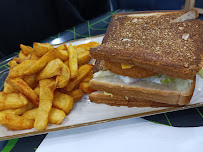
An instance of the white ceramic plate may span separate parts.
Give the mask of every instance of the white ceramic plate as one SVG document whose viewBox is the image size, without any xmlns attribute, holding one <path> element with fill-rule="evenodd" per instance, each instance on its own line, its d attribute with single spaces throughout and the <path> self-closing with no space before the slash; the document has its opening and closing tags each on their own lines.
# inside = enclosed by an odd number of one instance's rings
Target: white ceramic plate
<svg viewBox="0 0 203 152">
<path fill-rule="evenodd" d="M 203 103 L 203 79 L 200 79 L 197 75 L 196 83 L 196 87 L 192 98 L 190 104 L 184 107 L 172 108 L 152 108 L 148 107 L 144 108 L 140 108 L 134 107 L 130 108 L 122 106 L 121 107 L 109 106 L 104 104 L 100 104 L 92 103 L 89 100 L 88 95 L 84 96 L 81 101 L 77 102 L 74 106 L 73 110 L 70 113 L 65 119 L 62 123 L 61 125 L 48 125 L 47 129 L 44 131 L 38 131 L 33 128 L 33 129 L 17 131 L 10 131 L 6 128 L 2 126 L 0 126 L 0 140 L 4 140 L 9 139 L 22 137 L 35 135 L 40 134 L 48 133 L 49 132 L 61 130 L 90 125 L 107 122 L 112 121 L 129 118 L 135 117 L 139 117 L 144 116 L 157 114 L 166 112 L 180 110 L 201 106 Z M 103 38 L 103 35 L 98 35 L 100 36 L 91 37 L 77 40 L 64 43 L 68 45 L 71 43 L 72 45 L 76 45 L 93 41 L 101 43 Z"/>
</svg>

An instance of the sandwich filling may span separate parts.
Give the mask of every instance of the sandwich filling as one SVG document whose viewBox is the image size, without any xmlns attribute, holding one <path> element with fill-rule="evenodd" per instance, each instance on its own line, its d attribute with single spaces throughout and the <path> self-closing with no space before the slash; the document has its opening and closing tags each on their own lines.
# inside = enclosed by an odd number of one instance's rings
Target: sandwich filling
<svg viewBox="0 0 203 152">
<path fill-rule="evenodd" d="M 123 83 L 127 85 L 131 85 L 135 84 L 140 81 L 148 82 L 149 83 L 153 83 L 161 85 L 166 85 L 164 86 L 171 85 L 175 85 L 176 89 L 179 91 L 183 91 L 187 90 L 189 86 L 189 85 L 194 81 L 189 79 L 187 80 L 176 78 L 172 78 L 167 76 L 163 74 L 156 75 L 151 77 L 143 78 L 134 78 L 126 76 L 124 76 L 116 74 L 113 73 L 108 70 L 106 71 L 99 71 L 95 73 L 93 78 L 99 78 L 110 77 L 118 80 L 123 82 Z"/>
</svg>

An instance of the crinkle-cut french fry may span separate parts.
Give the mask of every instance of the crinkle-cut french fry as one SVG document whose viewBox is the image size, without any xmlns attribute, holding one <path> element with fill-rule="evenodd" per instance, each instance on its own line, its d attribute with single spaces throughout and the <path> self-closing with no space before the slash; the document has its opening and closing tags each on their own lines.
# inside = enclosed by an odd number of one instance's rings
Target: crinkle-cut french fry
<svg viewBox="0 0 203 152">
<path fill-rule="evenodd" d="M 13 87 L 16 89 L 14 90 L 16 90 L 22 94 L 31 102 L 36 106 L 40 105 L 39 104 L 39 100 L 38 96 L 34 91 L 34 90 L 27 85 L 21 78 L 17 78 L 11 79 L 9 78 L 5 81 Z"/>
<path fill-rule="evenodd" d="M 19 77 L 23 76 L 24 72 L 30 68 L 36 61 L 37 60 L 26 60 L 21 63 L 14 67 L 9 75 L 9 77 L 13 78 L 18 77 Z"/>
<path fill-rule="evenodd" d="M 55 50 L 54 49 L 54 48 L 51 44 L 47 43 L 42 43 L 34 42 L 33 44 L 33 48 L 35 51 L 35 53 L 36 55 L 41 57 L 42 56 L 47 53 L 47 52 Z"/>
<path fill-rule="evenodd" d="M 8 127 L 9 130 L 20 130 L 29 129 L 33 128 L 34 120 L 27 119 L 21 116 L 20 116 L 13 114 L 8 113 L 1 119 L 0 120 L 0 124 L 2 124 L 4 126 Z"/>
<path fill-rule="evenodd" d="M 24 72 L 24 75 L 30 75 L 35 74 L 40 71 L 52 60 L 56 58 L 56 50 L 52 50 L 54 51 L 50 51 L 48 52 L 44 55 L 32 65 L 29 69 Z"/>
<path fill-rule="evenodd" d="M 82 100 L 83 94 L 83 93 L 81 89 L 77 89 L 73 91 L 72 91 L 69 93 L 67 94 L 73 97 L 74 101 L 75 102 L 80 100 L 81 98 Z"/>
<path fill-rule="evenodd" d="M 40 80 L 39 83 L 40 88 L 39 103 L 38 112 L 35 120 L 34 127 L 35 129 L 40 130 L 45 130 L 47 126 L 48 122 L 48 118 L 52 107 L 52 104 L 56 83 L 54 79 L 46 79 L 44 80 Z"/>
<path fill-rule="evenodd" d="M 69 66 L 71 77 L 71 79 L 75 78 L 77 76 L 78 70 L 78 66 L 77 53 L 73 46 L 71 44 L 68 46 L 69 60 Z"/>
<path fill-rule="evenodd" d="M 3 110 L 15 108 L 20 108 L 28 104 L 28 101 L 26 97 L 19 93 L 13 93 L 7 94 L 9 93 L 0 92 L 0 110 Z"/>
<path fill-rule="evenodd" d="M 59 59 L 55 59 L 51 61 L 46 65 L 46 66 L 39 74 L 37 78 L 38 81 L 44 79 L 46 79 L 51 78 L 57 75 L 60 75 L 62 72 L 63 66 L 63 62 Z"/>
<path fill-rule="evenodd" d="M 57 108 L 62 110 L 67 114 L 71 111 L 74 105 L 74 101 L 73 97 L 70 96 L 66 94 L 58 92 L 59 91 L 55 91 L 54 96 L 53 102 L 53 106 Z"/>
<path fill-rule="evenodd" d="M 74 90 L 75 87 L 79 85 L 79 84 L 91 71 L 93 67 L 94 66 L 90 64 L 86 64 L 84 65 L 79 68 L 77 77 L 68 83 L 69 84 L 65 87 L 63 88 L 68 92 L 69 92 L 73 90 Z"/>
<path fill-rule="evenodd" d="M 70 79 L 70 72 L 68 66 L 66 66 L 66 65 L 62 63 L 62 71 L 60 75 L 57 75 L 56 80 L 56 88 L 65 88 L 63 87 L 67 86 L 68 83 Z"/>
<path fill-rule="evenodd" d="M 21 49 L 24 54 L 24 55 L 28 56 L 27 55 L 32 53 L 33 52 L 33 48 L 32 47 L 21 44 L 20 43 L 20 47 Z"/>
<path fill-rule="evenodd" d="M 49 115 L 48 122 L 50 124 L 59 124 L 57 125 L 61 124 L 61 123 L 64 119 L 66 115 L 64 111 L 56 108 L 52 108 Z M 34 108 L 36 109 L 32 109 L 24 113 L 22 116 L 28 119 L 33 119 L 34 121 L 36 117 L 38 112 L 38 108 Z"/>
</svg>

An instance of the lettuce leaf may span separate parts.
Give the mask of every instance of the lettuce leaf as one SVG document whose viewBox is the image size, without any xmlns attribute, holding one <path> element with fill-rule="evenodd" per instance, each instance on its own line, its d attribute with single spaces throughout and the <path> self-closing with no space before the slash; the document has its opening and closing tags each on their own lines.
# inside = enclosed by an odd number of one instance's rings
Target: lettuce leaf
<svg viewBox="0 0 203 152">
<path fill-rule="evenodd" d="M 203 66 L 202 68 L 198 73 L 198 74 L 202 79 L 203 77 Z"/>
<path fill-rule="evenodd" d="M 161 84 L 167 84 L 173 82 L 175 82 L 175 78 L 165 78 L 167 79 L 162 79 L 160 80 Z"/>
</svg>

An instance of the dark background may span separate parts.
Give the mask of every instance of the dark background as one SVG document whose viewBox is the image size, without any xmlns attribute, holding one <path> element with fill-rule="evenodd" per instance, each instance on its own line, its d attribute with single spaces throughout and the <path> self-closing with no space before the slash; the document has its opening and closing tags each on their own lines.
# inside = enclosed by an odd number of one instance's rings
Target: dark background
<svg viewBox="0 0 203 152">
<path fill-rule="evenodd" d="M 66 30 L 87 20 L 94 18 L 107 12 L 113 11 L 117 9 L 125 9 L 144 10 L 177 9 L 181 9 L 185 2 L 185 0 L 8 0 L 4 1 L 0 1 L 0 13 L 1 17 L 0 32 L 0 58 L 4 57 L 20 50 L 19 44 L 32 45 L 32 43 L 36 41 L 40 41 L 58 33 Z"/>
</svg>

